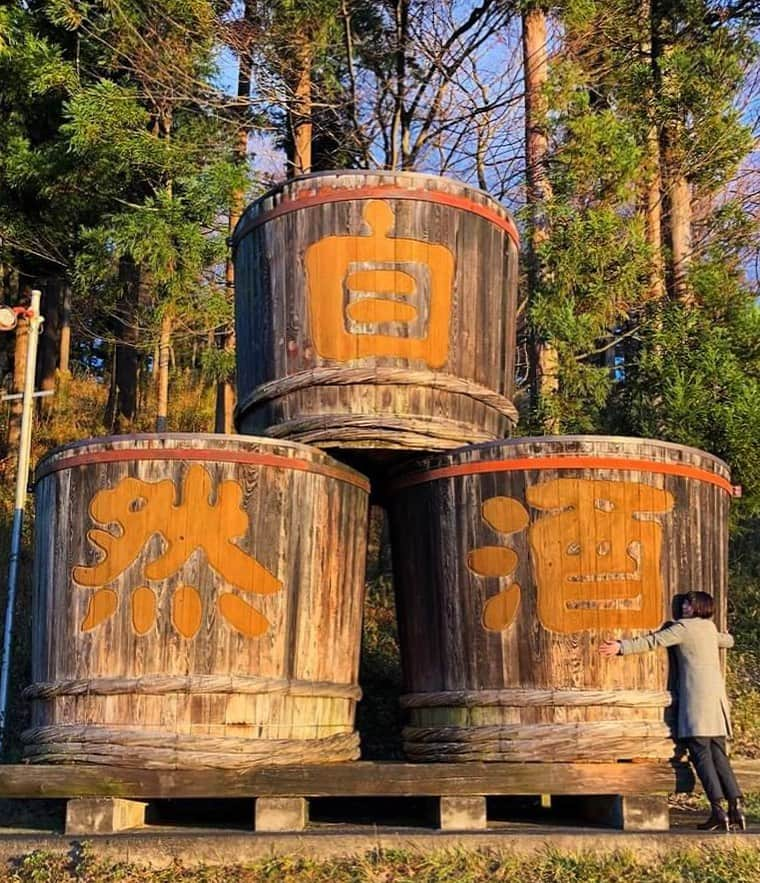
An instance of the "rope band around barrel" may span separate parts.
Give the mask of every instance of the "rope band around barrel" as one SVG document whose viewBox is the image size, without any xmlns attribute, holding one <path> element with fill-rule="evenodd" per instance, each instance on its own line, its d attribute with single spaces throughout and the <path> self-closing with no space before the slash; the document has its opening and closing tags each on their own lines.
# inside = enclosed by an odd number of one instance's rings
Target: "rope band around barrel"
<svg viewBox="0 0 760 883">
<path fill-rule="evenodd" d="M 518 761 L 577 760 L 581 759 L 602 760 L 644 757 L 669 758 L 673 753 L 673 736 L 666 724 L 656 721 L 617 720 L 554 724 L 522 724 L 472 727 L 444 726 L 423 728 L 407 727 L 402 732 L 404 752 L 410 760 L 419 762 Z"/>
<path fill-rule="evenodd" d="M 470 743 L 486 742 L 499 739 L 504 741 L 563 738 L 568 739 L 577 739 L 594 734 L 597 738 L 648 737 L 671 738 L 671 729 L 663 721 L 620 720 L 565 723 L 519 724 L 492 725 L 467 727 L 463 726 L 405 727 L 403 731 L 404 740 L 411 742 Z"/>
<path fill-rule="evenodd" d="M 322 386 L 379 385 L 407 385 L 438 390 L 466 396 L 494 410 L 516 423 L 519 416 L 516 407 L 510 400 L 487 387 L 450 374 L 435 372 L 378 366 L 365 368 L 345 368 L 319 367 L 300 372 L 259 385 L 236 409 L 236 416 L 240 416 L 250 409 L 268 402 L 307 388 Z"/>
<path fill-rule="evenodd" d="M 438 449 L 455 449 L 465 444 L 494 441 L 494 434 L 480 431 L 469 425 L 441 418 L 387 417 L 383 415 L 361 416 L 338 414 L 320 414 L 281 422 L 264 430 L 263 435 L 272 438 L 283 438 L 308 444 L 328 443 L 335 447 L 360 445 L 364 441 L 372 447 L 377 447 L 379 443 L 385 441 L 389 447 L 428 450 L 433 446 Z"/>
<path fill-rule="evenodd" d="M 286 196 L 277 204 L 255 216 L 246 211 L 229 240 L 235 249 L 246 235 L 258 227 L 288 213 L 336 202 L 353 202 L 363 199 L 390 199 L 432 203 L 466 211 L 481 217 L 503 230 L 518 249 L 520 242 L 516 224 L 503 208 L 488 197 L 490 205 L 483 205 L 466 196 L 423 188 L 407 188 L 392 184 L 378 184 L 369 186 L 356 186 L 344 189 L 333 187 L 310 189 L 298 194 Z"/>
<path fill-rule="evenodd" d="M 390 484 L 389 493 L 394 493 L 421 484 L 446 479 L 496 473 L 571 470 L 630 472 L 680 477 L 712 484 L 732 496 L 734 491 L 728 478 L 688 464 L 659 462 L 655 460 L 644 460 L 633 457 L 613 457 L 596 454 L 556 453 L 547 453 L 506 460 L 481 460 L 451 465 L 401 476 Z"/>
<path fill-rule="evenodd" d="M 29 729 L 22 734 L 22 740 L 26 745 L 24 753 L 27 760 L 33 763 L 91 763 L 133 768 L 176 769 L 219 769 L 244 770 L 257 766 L 285 765 L 349 761 L 359 758 L 359 735 L 354 732 L 333 734 L 323 738 L 301 739 L 251 739 L 239 737 L 217 738 L 131 728 L 61 725 L 51 725 Z"/>
<path fill-rule="evenodd" d="M 149 675 L 137 678 L 95 678 L 73 679 L 34 683 L 23 691 L 24 698 L 32 700 L 46 700 L 61 696 L 136 694 L 141 695 L 159 695 L 175 693 L 199 694 L 261 694 L 321 698 L 344 699 L 357 701 L 363 696 L 359 685 L 226 675 L 199 675 L 185 676 Z"/>
<path fill-rule="evenodd" d="M 483 707 L 578 707 L 607 706 L 641 708 L 668 708 L 673 702 L 673 695 L 667 691 L 628 690 L 602 691 L 549 689 L 504 689 L 499 690 L 465 691 L 449 691 L 408 694 L 401 697 L 400 703 L 403 708 L 458 707 L 470 708 Z"/>
</svg>

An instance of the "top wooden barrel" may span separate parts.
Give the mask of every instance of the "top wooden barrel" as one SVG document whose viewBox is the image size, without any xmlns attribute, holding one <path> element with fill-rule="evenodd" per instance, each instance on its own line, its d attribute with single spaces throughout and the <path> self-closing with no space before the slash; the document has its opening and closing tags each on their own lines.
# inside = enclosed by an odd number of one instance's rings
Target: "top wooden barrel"
<svg viewBox="0 0 760 883">
<path fill-rule="evenodd" d="M 282 183 L 247 209 L 234 232 L 236 296 L 238 410 L 236 416 L 239 432 L 286 438 L 323 447 L 443 450 L 505 437 L 517 416 L 511 398 L 514 370 L 518 235 L 509 213 L 484 192 L 445 178 L 410 173 L 350 171 L 315 174 Z"/>
<path fill-rule="evenodd" d="M 611 760 L 672 755 L 668 656 L 664 652 L 605 659 L 598 652 L 600 640 L 644 634 L 672 618 L 675 597 L 690 590 L 707 590 L 716 597 L 716 625 L 726 628 L 728 511 L 732 488 L 727 465 L 704 451 L 653 440 L 596 436 L 569 436 L 514 440 L 471 447 L 425 459 L 400 470 L 388 492 L 400 638 L 410 723 L 404 734 L 406 752 L 413 760 Z"/>
</svg>

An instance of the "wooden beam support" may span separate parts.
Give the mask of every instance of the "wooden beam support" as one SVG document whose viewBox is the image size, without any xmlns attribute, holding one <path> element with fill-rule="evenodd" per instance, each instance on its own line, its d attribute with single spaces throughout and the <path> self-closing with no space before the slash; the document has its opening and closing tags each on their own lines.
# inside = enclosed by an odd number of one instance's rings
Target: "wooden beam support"
<svg viewBox="0 0 760 883">
<path fill-rule="evenodd" d="M 417 764 L 360 762 L 306 766 L 255 768 L 245 771 L 128 769 L 95 765 L 0 765 L 0 798 L 37 798 L 116 797 L 137 799 L 249 797 L 408 796 L 532 795 L 643 794 L 691 791 L 696 783 L 689 765 L 678 763 L 510 763 Z M 739 781 L 745 791 L 760 790 L 760 761 L 732 761 Z"/>
<path fill-rule="evenodd" d="M 669 830 L 669 811 L 667 795 L 617 795 L 567 796 L 554 801 L 555 808 L 570 814 L 576 819 L 621 830 L 641 832 Z"/>
</svg>

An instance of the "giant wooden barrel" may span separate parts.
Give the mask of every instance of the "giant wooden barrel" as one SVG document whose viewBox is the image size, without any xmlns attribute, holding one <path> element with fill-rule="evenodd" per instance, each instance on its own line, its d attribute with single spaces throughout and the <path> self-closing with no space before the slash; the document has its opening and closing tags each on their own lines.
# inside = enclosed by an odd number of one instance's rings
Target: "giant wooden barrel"
<svg viewBox="0 0 760 883">
<path fill-rule="evenodd" d="M 96 439 L 59 448 L 39 463 L 36 479 L 35 598 L 33 608 L 33 683 L 25 692 L 33 702 L 33 724 L 24 736 L 27 757 L 34 762 L 90 762 L 156 768 L 246 768 L 253 765 L 343 761 L 358 757 L 358 738 L 354 726 L 362 613 L 368 485 L 364 477 L 317 450 L 297 444 L 234 436 L 166 434 Z"/>
<path fill-rule="evenodd" d="M 672 756 L 668 657 L 664 651 L 607 659 L 598 654 L 600 640 L 645 634 L 670 619 L 676 596 L 693 589 L 710 591 L 716 598 L 718 627 L 726 628 L 728 510 L 731 488 L 727 464 L 704 452 L 675 444 L 632 438 L 570 436 L 523 439 L 471 447 L 419 461 L 399 473 L 389 488 L 389 508 L 405 689 L 402 703 L 410 715 L 403 742 L 409 759 L 421 761 L 492 761 L 608 760 Z"/>
<path fill-rule="evenodd" d="M 248 208 L 234 231 L 238 407 L 236 417 L 240 432 L 287 438 L 323 447 L 443 450 L 506 436 L 517 415 L 510 398 L 513 385 L 517 272 L 517 231 L 508 211 L 483 192 L 449 179 L 411 173 L 350 171 L 315 174 L 282 183 Z"/>
</svg>

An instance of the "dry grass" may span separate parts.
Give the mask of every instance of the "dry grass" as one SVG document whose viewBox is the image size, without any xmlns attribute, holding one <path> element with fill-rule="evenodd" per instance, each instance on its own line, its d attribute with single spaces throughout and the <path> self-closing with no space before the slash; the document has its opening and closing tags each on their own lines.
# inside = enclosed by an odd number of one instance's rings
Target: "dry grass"
<svg viewBox="0 0 760 883">
<path fill-rule="evenodd" d="M 71 857 L 37 852 L 27 855 L 10 866 L 3 879 L 11 883 L 150 883 L 359 883 L 513 883 L 683 883 L 757 883 L 760 879 L 760 850 L 749 848 L 715 848 L 675 850 L 664 857 L 639 857 L 628 851 L 599 856 L 588 853 L 564 853 L 548 848 L 537 855 L 525 857 L 506 851 L 471 851 L 460 849 L 425 854 L 402 851 L 390 851 L 342 860 L 314 861 L 298 858 L 273 858 L 247 866 L 231 865 L 224 867 L 189 869 L 175 864 L 161 870 L 144 869 L 124 863 L 112 864 L 95 860 L 86 849 Z"/>
</svg>

